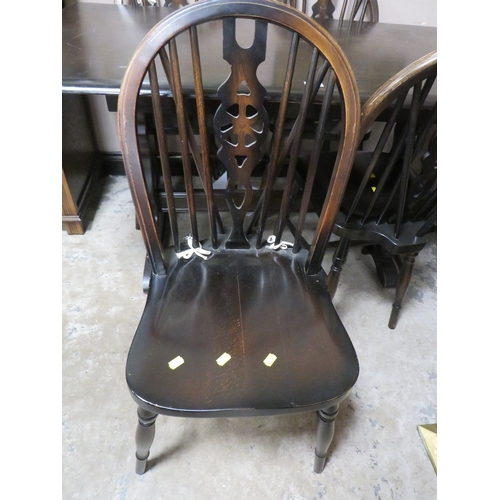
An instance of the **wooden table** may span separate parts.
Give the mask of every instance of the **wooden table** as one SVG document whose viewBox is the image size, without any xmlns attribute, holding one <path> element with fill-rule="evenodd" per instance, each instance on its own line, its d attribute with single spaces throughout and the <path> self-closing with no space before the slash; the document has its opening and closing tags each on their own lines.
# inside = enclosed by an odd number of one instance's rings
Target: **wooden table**
<svg viewBox="0 0 500 500">
<path fill-rule="evenodd" d="M 172 12 L 172 8 L 151 8 L 106 4 L 82 3 L 77 2 L 62 10 L 62 63 L 63 129 L 63 222 L 70 233 L 83 234 L 82 212 L 96 181 L 99 167 L 99 154 L 96 147 L 85 104 L 85 95 L 99 94 L 107 97 L 109 110 L 114 110 L 122 79 L 128 64 L 137 46 L 148 31 L 163 18 Z M 436 49 L 437 41 L 437 29 L 430 27 L 377 23 L 353 23 L 349 31 L 346 22 L 341 29 L 336 20 L 326 19 L 317 21 L 334 36 L 348 57 L 357 80 L 361 101 L 365 102 L 381 85 L 396 73 L 418 58 Z M 277 57 L 288 52 L 288 41 L 279 37 L 274 37 L 270 29 L 268 41 L 273 53 L 267 57 Z M 75 175 L 78 180 L 79 194 L 71 185 Z M 272 81 L 265 85 L 271 97 L 273 92 Z M 218 68 L 214 66 L 214 82 L 219 80 Z M 204 75 L 204 85 L 210 85 L 210 75 Z M 215 46 L 221 34 L 216 33 L 212 42 Z M 211 50 L 208 45 L 206 52 Z"/>
</svg>

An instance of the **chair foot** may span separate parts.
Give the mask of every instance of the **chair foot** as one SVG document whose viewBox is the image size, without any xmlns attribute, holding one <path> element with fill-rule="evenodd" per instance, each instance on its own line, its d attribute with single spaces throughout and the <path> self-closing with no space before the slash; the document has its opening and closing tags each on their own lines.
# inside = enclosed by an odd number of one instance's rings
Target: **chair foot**
<svg viewBox="0 0 500 500">
<path fill-rule="evenodd" d="M 326 461 L 326 457 L 318 457 L 315 453 L 314 462 L 314 472 L 318 474 L 322 473 L 325 467 Z"/>
<path fill-rule="evenodd" d="M 146 471 L 147 462 L 147 458 L 143 459 L 139 459 L 136 455 L 136 466 L 135 470 L 136 474 L 141 475 L 143 475 Z"/>
<path fill-rule="evenodd" d="M 399 315 L 401 308 L 394 305 L 393 305 L 388 325 L 389 329 L 394 329 L 396 328 L 399 317 Z"/>
</svg>

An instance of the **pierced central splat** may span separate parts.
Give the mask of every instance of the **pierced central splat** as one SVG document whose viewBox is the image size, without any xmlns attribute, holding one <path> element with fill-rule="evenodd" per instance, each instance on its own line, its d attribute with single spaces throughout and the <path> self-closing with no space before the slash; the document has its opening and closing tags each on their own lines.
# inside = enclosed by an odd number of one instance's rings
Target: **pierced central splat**
<svg viewBox="0 0 500 500">
<path fill-rule="evenodd" d="M 223 57 L 231 66 L 231 73 L 227 80 L 219 87 L 218 93 L 221 103 L 214 117 L 214 128 L 219 143 L 218 156 L 227 169 L 228 181 L 226 197 L 233 220 L 233 228 L 226 244 L 227 248 L 248 248 L 249 244 L 243 229 L 243 223 L 252 199 L 251 173 L 263 156 L 262 146 L 268 131 L 269 119 L 263 103 L 267 92 L 257 79 L 257 68 L 265 60 L 267 37 L 267 22 L 255 20 L 255 32 L 253 44 L 248 48 L 241 48 L 236 41 L 236 23 L 234 18 L 223 19 Z"/>
</svg>

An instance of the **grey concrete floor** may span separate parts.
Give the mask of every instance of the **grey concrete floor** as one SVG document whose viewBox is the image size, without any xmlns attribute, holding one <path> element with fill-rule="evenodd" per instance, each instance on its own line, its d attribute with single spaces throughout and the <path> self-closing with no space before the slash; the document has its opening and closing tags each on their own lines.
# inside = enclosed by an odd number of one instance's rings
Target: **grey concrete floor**
<svg viewBox="0 0 500 500">
<path fill-rule="evenodd" d="M 316 414 L 234 419 L 193 419 L 158 417 L 149 470 L 142 477 L 134 473 L 136 409 L 126 387 L 124 370 L 127 351 L 145 303 L 142 287 L 144 252 L 140 232 L 135 229 L 133 207 L 126 180 L 122 175 L 104 178 L 103 192 L 89 228 L 83 236 L 62 236 L 62 288 L 63 310 L 62 348 L 62 490 L 64 499 L 156 500 L 161 499 L 357 499 L 387 499 L 426 500 L 436 498 L 436 476 L 417 430 L 417 425 L 437 422 L 436 387 L 436 246 L 435 239 L 422 251 L 417 260 L 411 284 L 396 331 L 387 328 L 394 290 L 382 288 L 377 281 L 372 260 L 353 247 L 344 269 L 334 303 L 350 335 L 359 357 L 361 373 L 352 393 L 341 406 L 333 444 L 324 472 L 318 475 L 313 472 L 314 441 L 317 418 Z"/>
</svg>

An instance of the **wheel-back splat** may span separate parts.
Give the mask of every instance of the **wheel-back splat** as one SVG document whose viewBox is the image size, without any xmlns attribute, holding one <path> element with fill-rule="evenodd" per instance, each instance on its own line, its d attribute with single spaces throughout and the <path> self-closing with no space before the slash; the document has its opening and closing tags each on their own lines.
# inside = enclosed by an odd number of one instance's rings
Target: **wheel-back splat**
<svg viewBox="0 0 500 500">
<path fill-rule="evenodd" d="M 227 80 L 219 87 L 218 93 L 221 103 L 214 117 L 214 128 L 219 144 L 217 155 L 227 170 L 228 181 L 226 193 L 227 203 L 233 219 L 233 227 L 226 244 L 226 248 L 249 248 L 250 245 L 245 235 L 243 224 L 252 199 L 252 187 L 250 179 L 252 172 L 263 157 L 262 147 L 269 128 L 269 119 L 263 102 L 267 92 L 257 79 L 257 68 L 266 59 L 267 21 L 255 20 L 255 31 L 253 43 L 249 48 L 241 48 L 236 41 L 236 22 L 234 18 L 225 18 L 223 22 L 223 57 L 231 66 L 231 73 Z"/>
</svg>

